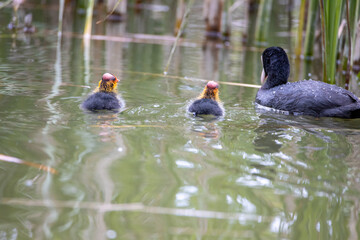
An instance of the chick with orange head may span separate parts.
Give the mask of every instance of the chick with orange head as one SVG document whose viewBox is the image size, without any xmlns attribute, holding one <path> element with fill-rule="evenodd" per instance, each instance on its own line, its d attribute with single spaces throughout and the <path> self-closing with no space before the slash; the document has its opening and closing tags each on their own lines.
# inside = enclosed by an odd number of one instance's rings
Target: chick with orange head
<svg viewBox="0 0 360 240">
<path fill-rule="evenodd" d="M 89 96 L 82 104 L 83 108 L 91 111 L 104 110 L 117 110 L 121 108 L 120 102 L 117 96 L 117 84 L 119 81 L 114 75 L 109 73 L 105 73 L 100 81 L 97 88 L 92 95 Z"/>
<path fill-rule="evenodd" d="M 219 97 L 219 84 L 213 81 L 209 81 L 205 87 L 203 91 L 198 98 L 198 99 L 193 102 L 188 109 L 188 111 L 194 114 L 194 116 L 203 115 L 207 115 L 222 116 L 224 113 Z"/>
</svg>

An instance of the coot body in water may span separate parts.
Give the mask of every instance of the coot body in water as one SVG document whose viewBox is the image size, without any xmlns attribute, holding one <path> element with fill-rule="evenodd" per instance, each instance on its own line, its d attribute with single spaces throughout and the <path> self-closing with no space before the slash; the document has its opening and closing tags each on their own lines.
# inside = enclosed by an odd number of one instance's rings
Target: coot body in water
<svg viewBox="0 0 360 240">
<path fill-rule="evenodd" d="M 287 82 L 290 71 L 290 65 L 287 55 L 283 49 L 279 47 L 270 47 L 265 50 L 262 55 L 263 70 L 261 78 L 263 85 L 257 93 L 255 102 L 260 105 L 287 112 L 296 115 L 307 115 L 317 117 L 359 118 L 360 118 L 360 100 L 351 92 L 337 86 L 317 81 L 309 80 L 305 80 L 291 83 Z"/>
<path fill-rule="evenodd" d="M 223 114 L 223 110 L 220 102 L 219 95 L 218 85 L 217 83 L 213 81 L 209 81 L 201 94 L 198 98 L 198 99 L 193 102 L 188 109 L 188 111 L 194 114 L 194 116 L 203 115 L 207 115 L 222 116 Z"/>
<path fill-rule="evenodd" d="M 82 107 L 86 109 L 91 111 L 102 110 L 117 110 L 121 107 L 119 99 L 118 99 L 116 90 L 117 86 L 117 82 L 119 82 L 119 81 L 114 75 L 109 73 L 104 73 L 106 74 L 103 74 L 102 78 L 99 82 L 99 86 L 98 87 L 92 95 L 91 95 L 82 103 Z"/>
</svg>

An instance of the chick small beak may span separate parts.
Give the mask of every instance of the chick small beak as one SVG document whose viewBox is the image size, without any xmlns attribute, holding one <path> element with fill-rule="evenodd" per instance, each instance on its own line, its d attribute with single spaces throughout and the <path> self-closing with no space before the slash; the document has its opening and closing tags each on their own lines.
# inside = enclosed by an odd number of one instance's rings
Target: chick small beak
<svg viewBox="0 0 360 240">
<path fill-rule="evenodd" d="M 120 80 L 115 77 L 115 81 L 117 84 Z"/>
</svg>

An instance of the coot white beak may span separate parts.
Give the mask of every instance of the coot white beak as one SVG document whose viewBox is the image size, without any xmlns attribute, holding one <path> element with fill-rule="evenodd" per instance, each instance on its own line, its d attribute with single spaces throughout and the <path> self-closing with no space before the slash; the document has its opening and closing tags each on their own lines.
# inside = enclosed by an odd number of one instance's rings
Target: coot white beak
<svg viewBox="0 0 360 240">
<path fill-rule="evenodd" d="M 265 84 L 264 83 L 266 80 L 267 76 L 265 76 L 265 72 L 263 68 L 261 76 L 261 84 Z"/>
<path fill-rule="evenodd" d="M 264 67 L 263 67 L 261 77 L 261 84 L 265 84 L 263 83 L 265 82 L 267 77 L 265 75 Z M 261 62 L 263 66 L 263 64 L 263 59 L 261 55 Z"/>
</svg>

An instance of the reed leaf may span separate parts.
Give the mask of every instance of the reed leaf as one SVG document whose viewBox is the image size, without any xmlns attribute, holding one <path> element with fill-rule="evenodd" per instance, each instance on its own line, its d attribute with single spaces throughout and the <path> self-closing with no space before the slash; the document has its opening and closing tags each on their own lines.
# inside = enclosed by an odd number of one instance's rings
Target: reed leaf
<svg viewBox="0 0 360 240">
<path fill-rule="evenodd" d="M 58 30 L 58 36 L 61 36 L 62 34 L 63 17 L 64 10 L 65 0 L 60 0 L 59 5 L 59 15 Z"/>
<path fill-rule="evenodd" d="M 94 0 L 89 0 L 86 11 L 86 18 L 84 30 L 84 39 L 88 39 L 89 38 L 91 34 L 92 24 L 93 10 L 94 4 Z"/>
<path fill-rule="evenodd" d="M 324 81 L 334 84 L 335 83 L 336 63 L 336 57 L 338 42 L 338 27 L 340 23 L 340 19 L 343 5 L 343 0 L 334 0 L 330 1 L 324 0 L 320 0 L 320 8 L 321 12 L 323 47 L 322 45 L 323 51 L 322 55 L 323 57 L 323 73 Z"/>
<path fill-rule="evenodd" d="M 356 40 L 357 26 L 359 18 L 360 6 L 360 1 L 358 0 L 350 0 L 349 5 L 350 3 L 349 10 L 349 19 L 350 29 L 352 30 L 351 37 L 351 60 L 351 64 L 353 64 L 354 58 L 354 51 L 360 51 L 360 49 L 355 50 Z"/>
<path fill-rule="evenodd" d="M 302 0 L 301 3 L 299 17 L 299 23 L 297 35 L 297 41 L 295 51 L 295 55 L 298 57 L 300 57 L 302 51 L 302 47 L 303 31 L 303 27 L 305 20 L 305 11 L 306 1 L 304 0 Z"/>
<path fill-rule="evenodd" d="M 316 28 L 317 22 L 317 17 L 319 5 L 319 0 L 310 0 L 308 10 L 307 22 L 305 38 L 304 53 L 305 58 L 310 59 L 313 55 L 314 45 Z"/>
<path fill-rule="evenodd" d="M 272 8 L 272 0 L 261 0 L 259 7 L 259 9 L 256 22 L 256 26 L 255 39 L 258 45 L 266 45 L 270 21 L 270 17 Z"/>
<path fill-rule="evenodd" d="M 346 75 L 345 80 L 346 78 L 346 83 L 345 87 L 348 88 L 350 80 L 351 74 L 350 75 L 351 69 L 351 63 L 350 61 L 352 57 L 351 56 L 352 39 L 351 38 L 350 22 L 349 13 L 349 0 L 345 0 L 346 4 L 346 15 L 348 39 L 348 49 L 347 66 Z"/>
</svg>

